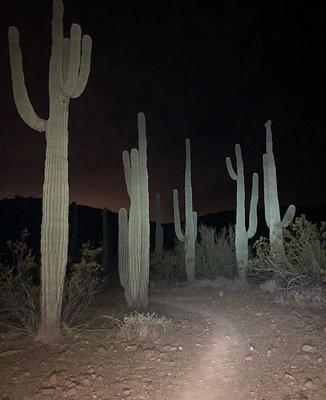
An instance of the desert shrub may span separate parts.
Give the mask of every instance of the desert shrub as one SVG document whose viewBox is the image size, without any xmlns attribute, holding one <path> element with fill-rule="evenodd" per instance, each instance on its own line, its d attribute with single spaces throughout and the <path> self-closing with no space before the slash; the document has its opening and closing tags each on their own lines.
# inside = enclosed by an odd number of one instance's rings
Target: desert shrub
<svg viewBox="0 0 326 400">
<path fill-rule="evenodd" d="M 225 226 L 217 236 L 216 229 L 205 225 L 201 224 L 199 228 L 199 241 L 196 250 L 196 274 L 199 279 L 208 279 L 213 280 L 220 276 L 231 278 L 235 277 L 236 273 L 236 261 L 234 235 L 234 228 L 230 225 L 227 229 Z"/>
<path fill-rule="evenodd" d="M 26 241 L 29 236 L 28 230 L 24 229 L 20 234 L 17 240 L 8 240 L 7 245 L 11 253 L 10 260 L 1 264 L 0 277 L 0 285 L 1 311 L 0 309 L 1 324 L 7 327 L 12 328 L 30 333 L 36 332 L 39 320 L 39 310 L 38 305 L 39 289 L 39 285 L 35 283 L 34 276 L 34 272 L 38 267 L 33 254 L 33 250 L 29 248 Z"/>
<path fill-rule="evenodd" d="M 303 215 L 295 219 L 288 229 L 283 229 L 284 246 L 286 257 L 273 256 L 270 251 L 269 240 L 262 237 L 257 240 L 254 246 L 256 253 L 255 257 L 249 262 L 249 276 L 253 281 L 261 283 L 272 279 L 276 281 L 279 288 L 286 291 L 297 290 L 303 290 L 314 287 L 324 287 L 326 283 L 326 226 L 324 222 L 319 226 L 310 222 Z"/>
<path fill-rule="evenodd" d="M 120 325 L 120 329 L 123 336 L 126 340 L 140 339 L 141 340 L 158 338 L 159 336 L 169 334 L 172 332 L 173 326 L 173 322 L 165 316 L 158 317 L 155 313 L 140 313 L 136 312 L 128 316 L 124 317 L 123 321 Z"/>
<path fill-rule="evenodd" d="M 151 284 L 161 288 L 170 288 L 178 286 L 182 282 L 186 280 L 185 266 L 184 255 L 184 244 L 181 242 L 177 242 L 175 248 L 171 250 L 164 250 L 160 253 L 151 253 L 150 260 L 150 280 Z"/>
<path fill-rule="evenodd" d="M 95 248 L 91 242 L 88 242 L 82 245 L 80 262 L 72 265 L 67 272 L 65 279 L 65 283 L 63 295 L 62 314 L 61 319 L 63 327 L 68 328 L 77 327 L 78 324 L 81 324 L 84 314 L 94 299 L 95 294 L 98 292 L 101 279 L 102 268 L 98 261 L 97 261 L 101 254 L 102 248 Z"/>
</svg>

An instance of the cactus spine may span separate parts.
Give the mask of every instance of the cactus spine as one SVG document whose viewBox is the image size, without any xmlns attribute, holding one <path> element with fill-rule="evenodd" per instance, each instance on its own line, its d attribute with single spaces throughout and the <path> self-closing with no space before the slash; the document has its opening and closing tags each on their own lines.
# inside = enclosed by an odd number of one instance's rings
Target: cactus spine
<svg viewBox="0 0 326 400">
<path fill-rule="evenodd" d="M 186 274 L 188 283 L 192 283 L 195 278 L 195 247 L 197 236 L 197 213 L 193 209 L 191 175 L 191 155 L 190 140 L 186 139 L 185 143 L 186 147 L 186 158 L 185 181 L 185 232 L 183 235 L 181 227 L 179 207 L 178 194 L 177 188 L 173 190 L 174 220 L 175 233 L 178 240 L 184 242 Z"/>
<path fill-rule="evenodd" d="M 121 283 L 125 290 L 125 296 L 127 301 L 130 306 L 138 308 L 148 307 L 149 259 L 150 232 L 149 213 L 148 173 L 147 168 L 147 146 L 145 117 L 143 113 L 138 113 L 138 149 L 133 148 L 130 152 L 126 151 L 123 152 L 123 161 L 126 185 L 130 200 L 129 220 L 125 209 L 119 210 L 119 266 Z"/>
<path fill-rule="evenodd" d="M 230 157 L 225 158 L 228 172 L 231 178 L 236 181 L 237 185 L 236 225 L 235 226 L 235 243 L 238 275 L 241 282 L 246 283 L 247 279 L 248 249 L 248 239 L 252 238 L 255 235 L 257 227 L 257 207 L 259 194 L 258 193 L 258 174 L 253 172 L 252 179 L 252 187 L 249 217 L 249 226 L 247 231 L 246 226 L 245 203 L 245 191 L 244 168 L 240 144 L 236 144 L 235 149 L 237 170 L 237 174 L 232 165 Z"/>
<path fill-rule="evenodd" d="M 159 256 L 162 252 L 163 248 L 164 236 L 164 232 L 163 228 L 161 224 L 161 206 L 160 195 L 158 192 L 156 195 L 156 215 L 155 236 L 155 253 Z"/>
<path fill-rule="evenodd" d="M 285 254 L 283 242 L 282 228 L 287 227 L 292 221 L 294 217 L 296 209 L 294 205 L 289 206 L 282 220 L 280 216 L 280 209 L 278 197 L 277 178 L 275 161 L 273 151 L 272 131 L 271 128 L 272 123 L 270 120 L 265 123 L 266 133 L 266 152 L 263 156 L 264 186 L 264 193 L 265 217 L 266 223 L 269 229 L 271 252 L 273 256 L 279 258 L 279 257 L 284 258 Z"/>
<path fill-rule="evenodd" d="M 81 36 L 80 26 L 76 24 L 71 25 L 71 38 L 63 38 L 63 4 L 61 0 L 53 0 L 52 47 L 49 69 L 49 118 L 45 120 L 39 117 L 35 112 L 30 100 L 25 86 L 21 52 L 19 44 L 19 30 L 11 25 L 8 32 L 13 92 L 16 106 L 19 114 L 29 126 L 39 132 L 45 132 L 46 142 L 46 150 L 42 208 L 41 245 L 41 321 L 38 337 L 41 341 L 52 340 L 60 334 L 60 322 L 64 279 L 67 260 L 68 242 L 68 220 L 69 198 L 68 175 L 68 110 L 70 98 L 76 98 L 83 92 L 87 82 L 90 70 L 91 38 L 87 35 Z"/>
</svg>

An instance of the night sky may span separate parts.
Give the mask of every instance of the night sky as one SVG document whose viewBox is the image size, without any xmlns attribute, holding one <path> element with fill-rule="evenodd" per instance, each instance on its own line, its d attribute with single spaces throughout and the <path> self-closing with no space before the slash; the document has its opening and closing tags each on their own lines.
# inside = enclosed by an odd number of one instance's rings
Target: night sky
<svg viewBox="0 0 326 400">
<path fill-rule="evenodd" d="M 122 151 L 137 145 L 137 112 L 144 111 L 147 121 L 149 186 L 153 217 L 155 193 L 161 192 L 163 218 L 170 221 L 172 214 L 172 190 L 177 187 L 183 194 L 185 161 L 185 138 L 191 138 L 193 199 L 194 208 L 201 215 L 235 208 L 236 185 L 227 172 L 224 159 L 229 155 L 234 161 L 234 144 L 241 144 L 249 198 L 251 187 L 251 174 L 257 170 L 259 177 L 261 206 L 263 198 L 262 156 L 265 151 L 265 121 L 271 118 L 281 205 L 313 206 L 326 204 L 325 188 L 326 40 L 326 14 L 324 8 L 277 6 L 270 3 L 252 8 L 219 3 L 213 7 L 191 6 L 177 7 L 164 2 L 164 8 L 142 8 L 137 1 L 134 6 L 117 6 L 118 2 L 107 1 L 65 0 L 65 27 L 67 36 L 72 22 L 77 22 L 93 40 L 93 47 L 90 78 L 83 94 L 70 102 L 69 129 L 69 164 L 70 200 L 82 204 L 114 210 L 129 206 L 122 163 Z M 29 128 L 18 115 L 12 95 L 7 36 L 8 25 L 16 25 L 20 32 L 26 85 L 36 112 L 43 118 L 48 118 L 48 70 L 51 40 L 52 1 L 0 0 L 0 114 L 1 120 L 0 199 L 17 195 L 41 197 L 45 151 L 45 136 Z"/>
</svg>

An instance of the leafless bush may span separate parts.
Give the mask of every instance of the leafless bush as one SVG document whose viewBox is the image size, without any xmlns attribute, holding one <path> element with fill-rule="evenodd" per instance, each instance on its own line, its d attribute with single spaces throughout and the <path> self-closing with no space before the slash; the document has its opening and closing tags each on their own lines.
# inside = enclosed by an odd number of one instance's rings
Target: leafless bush
<svg viewBox="0 0 326 400">
<path fill-rule="evenodd" d="M 26 241 L 29 235 L 28 229 L 24 229 L 20 234 L 18 239 L 14 241 L 8 241 L 7 245 L 11 252 L 11 258 L 10 265 L 2 264 L 0 274 L 0 302 L 1 306 L 0 315 L 1 319 L 0 324 L 6 327 L 26 332 L 30 334 L 36 332 L 39 320 L 38 296 L 40 287 L 33 282 L 33 271 L 37 266 L 32 249 L 29 249 Z"/>
<path fill-rule="evenodd" d="M 155 313 L 148 313 L 144 314 L 135 312 L 129 316 L 125 317 L 120 327 L 123 337 L 127 340 L 139 339 L 141 340 L 150 339 L 154 339 L 162 335 L 171 334 L 173 327 L 173 322 L 165 316 L 158 317 Z"/>
<path fill-rule="evenodd" d="M 323 287 L 326 282 L 326 258 L 325 223 L 322 223 L 320 227 L 306 220 L 305 215 L 297 218 L 290 226 L 290 228 L 283 230 L 284 246 L 286 257 L 281 257 L 271 254 L 268 240 L 262 237 L 256 241 L 254 247 L 256 251 L 256 256 L 249 263 L 249 276 L 255 281 L 259 283 L 266 281 L 273 278 L 281 288 L 286 291 L 310 289 L 314 287 Z"/>
<path fill-rule="evenodd" d="M 230 225 L 227 229 L 225 226 L 217 236 L 215 228 L 209 227 L 201 223 L 199 230 L 200 239 L 197 246 L 196 266 L 197 276 L 201 279 L 208 279 L 213 280 L 220 276 L 224 276 L 230 278 L 234 277 L 236 274 L 236 263 L 234 237 L 234 228 Z"/>
<path fill-rule="evenodd" d="M 102 249 L 101 248 L 96 248 L 89 242 L 82 245 L 81 255 L 81 259 L 79 263 L 74 264 L 66 276 L 63 297 L 62 314 L 61 319 L 63 327 L 68 328 L 77 327 L 81 322 L 86 311 L 94 299 L 95 294 L 98 292 L 100 280 L 100 276 L 102 269 L 100 265 L 96 260 L 101 253 Z"/>
<path fill-rule="evenodd" d="M 309 307 L 322 309 L 326 309 L 326 290 L 321 287 L 313 286 L 315 287 L 293 289 L 292 291 L 281 291 L 277 297 L 276 301 L 283 304 L 286 304 L 295 302 L 298 306 L 303 307 Z"/>
<path fill-rule="evenodd" d="M 158 287 L 165 287 L 170 288 L 175 287 L 182 282 L 186 280 L 185 268 L 184 255 L 184 246 L 182 242 L 178 242 L 173 250 L 162 250 L 161 254 L 152 253 L 150 259 L 150 280 L 152 284 Z"/>
</svg>

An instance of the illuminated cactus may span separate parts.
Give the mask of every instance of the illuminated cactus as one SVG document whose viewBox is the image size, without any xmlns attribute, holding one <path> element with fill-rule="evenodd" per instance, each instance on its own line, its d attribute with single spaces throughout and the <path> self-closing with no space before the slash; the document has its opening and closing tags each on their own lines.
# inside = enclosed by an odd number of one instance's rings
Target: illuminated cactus
<svg viewBox="0 0 326 400">
<path fill-rule="evenodd" d="M 148 175 L 147 166 L 147 149 L 145 117 L 143 113 L 138 113 L 138 149 L 133 148 L 130 152 L 126 151 L 123 152 L 123 161 L 126 185 L 130 200 L 129 221 L 125 208 L 119 211 L 119 239 L 119 268 L 123 275 L 120 277 L 121 283 L 125 290 L 125 296 L 129 305 L 136 308 L 143 308 L 148 306 L 148 299 L 149 267 L 150 232 L 149 211 Z"/>
<path fill-rule="evenodd" d="M 237 174 L 234 170 L 230 157 L 225 158 L 228 172 L 231 178 L 236 181 L 237 185 L 236 219 L 235 232 L 235 244 L 238 275 L 241 282 L 246 283 L 247 279 L 248 249 L 248 239 L 252 238 L 255 235 L 257 227 L 257 207 L 259 194 L 258 193 L 258 174 L 253 172 L 252 179 L 252 187 L 249 217 L 249 226 L 247 231 L 246 226 L 245 203 L 245 191 L 244 168 L 240 144 L 236 144 L 235 147 Z"/>
<path fill-rule="evenodd" d="M 163 228 L 161 224 L 161 208 L 160 195 L 158 192 L 156 195 L 156 215 L 155 236 L 155 252 L 158 256 L 162 253 L 164 238 L 164 232 Z"/>
<path fill-rule="evenodd" d="M 276 168 L 273 151 L 272 132 L 271 127 L 272 123 L 270 120 L 265 123 L 266 133 L 266 152 L 263 156 L 264 186 L 264 193 L 265 217 L 266 223 L 269 229 L 269 233 L 271 250 L 272 255 L 277 258 L 285 258 L 285 252 L 283 242 L 282 228 L 287 227 L 292 221 L 294 217 L 296 209 L 294 205 L 290 205 L 281 222 L 278 194 Z"/>
<path fill-rule="evenodd" d="M 179 207 L 178 194 L 177 188 L 173 190 L 174 220 L 175 233 L 178 240 L 184 242 L 186 274 L 188 283 L 192 283 L 195 278 L 195 247 L 197 236 L 197 213 L 193 211 L 192 196 L 191 173 L 191 155 L 190 140 L 187 138 L 185 142 L 186 146 L 186 159 L 185 182 L 185 232 L 183 235 L 181 228 Z"/>
<path fill-rule="evenodd" d="M 128 289 L 128 257 L 128 220 L 127 209 L 123 208 L 119 210 L 118 217 L 118 258 L 119 276 L 120 282 L 122 287 L 126 290 Z M 129 294 L 125 290 L 125 295 Z M 127 300 L 128 304 L 130 302 Z"/>
<path fill-rule="evenodd" d="M 45 120 L 39 117 L 35 112 L 30 100 L 25 86 L 21 52 L 19 44 L 19 30 L 15 27 L 11 26 L 8 33 L 9 39 L 10 61 L 14 99 L 18 112 L 27 125 L 39 132 L 45 132 L 46 146 L 45 167 L 42 204 L 41 249 L 41 323 L 39 328 L 38 339 L 46 341 L 54 340 L 60 333 L 60 325 L 64 279 L 67 260 L 68 242 L 68 220 L 69 198 L 68 173 L 68 109 L 70 99 L 78 97 L 84 90 L 87 82 L 90 70 L 91 39 L 87 34 L 82 37 L 80 26 L 76 24 L 71 25 L 70 38 L 63 38 L 63 16 L 64 8 L 61 0 L 53 0 L 52 46 L 49 69 L 49 118 Z"/>
</svg>

